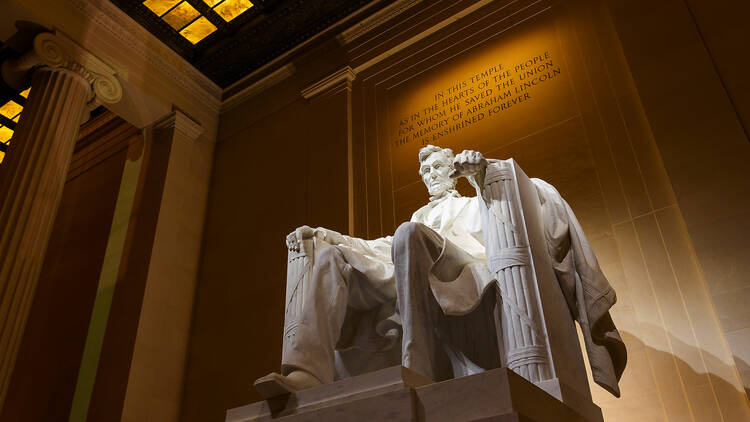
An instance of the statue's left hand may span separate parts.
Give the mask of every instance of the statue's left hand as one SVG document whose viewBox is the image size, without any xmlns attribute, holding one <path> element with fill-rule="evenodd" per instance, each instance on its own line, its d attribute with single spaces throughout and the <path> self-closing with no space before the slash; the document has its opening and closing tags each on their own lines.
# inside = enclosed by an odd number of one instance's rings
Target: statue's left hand
<svg viewBox="0 0 750 422">
<path fill-rule="evenodd" d="M 287 235 L 286 239 L 286 243 L 288 250 L 296 252 L 300 252 L 300 243 L 304 240 L 313 237 L 315 234 L 315 230 L 308 226 L 304 225 L 299 227 L 292 232 Z"/>
<path fill-rule="evenodd" d="M 477 175 L 477 173 L 483 173 L 489 163 L 487 161 L 480 152 L 471 150 L 465 150 L 456 156 L 455 157 L 453 163 L 454 169 L 449 176 L 453 178 L 464 176 L 468 177 Z"/>
<path fill-rule="evenodd" d="M 319 227 L 314 230 L 314 235 L 318 238 L 327 242 L 332 245 L 337 245 L 341 244 L 345 242 L 343 235 L 333 230 L 328 229 L 321 227 Z"/>
</svg>

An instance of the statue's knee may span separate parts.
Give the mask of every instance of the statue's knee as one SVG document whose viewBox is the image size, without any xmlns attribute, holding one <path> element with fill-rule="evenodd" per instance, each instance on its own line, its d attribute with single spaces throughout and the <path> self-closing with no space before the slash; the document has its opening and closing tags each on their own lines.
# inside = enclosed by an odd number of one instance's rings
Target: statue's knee
<svg viewBox="0 0 750 422">
<path fill-rule="evenodd" d="M 399 248 L 413 242 L 419 238 L 419 237 L 424 235 L 424 230 L 425 226 L 420 223 L 410 222 L 405 222 L 398 227 L 394 235 L 393 243 L 395 248 Z"/>
</svg>

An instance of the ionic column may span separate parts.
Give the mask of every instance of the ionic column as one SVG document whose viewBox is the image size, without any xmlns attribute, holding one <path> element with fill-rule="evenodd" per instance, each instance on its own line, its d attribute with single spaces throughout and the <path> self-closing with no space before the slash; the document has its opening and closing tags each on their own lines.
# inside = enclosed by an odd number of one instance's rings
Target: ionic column
<svg viewBox="0 0 750 422">
<path fill-rule="evenodd" d="M 0 409 L 5 398 L 54 221 L 56 216 L 79 128 L 87 113 L 100 102 L 111 103 L 118 102 L 122 95 L 122 89 L 111 68 L 60 33 L 40 33 L 34 38 L 33 49 L 18 59 L 3 64 L 2 73 L 6 83 L 19 89 L 25 88 L 30 78 L 32 88 L 6 157 L 0 169 Z"/>
</svg>

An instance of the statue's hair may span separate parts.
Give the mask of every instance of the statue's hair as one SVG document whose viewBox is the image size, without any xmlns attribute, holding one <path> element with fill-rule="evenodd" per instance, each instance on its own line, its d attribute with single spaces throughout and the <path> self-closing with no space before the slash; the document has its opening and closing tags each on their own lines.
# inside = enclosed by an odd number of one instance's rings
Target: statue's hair
<svg viewBox="0 0 750 422">
<path fill-rule="evenodd" d="M 420 149 L 418 157 L 419 159 L 420 167 L 419 174 L 422 175 L 421 167 L 421 163 L 425 160 L 432 154 L 438 152 L 443 154 L 447 160 L 451 168 L 453 167 L 453 162 L 454 156 L 453 151 L 449 148 L 442 148 L 434 145 L 428 144 L 428 145 Z"/>
</svg>

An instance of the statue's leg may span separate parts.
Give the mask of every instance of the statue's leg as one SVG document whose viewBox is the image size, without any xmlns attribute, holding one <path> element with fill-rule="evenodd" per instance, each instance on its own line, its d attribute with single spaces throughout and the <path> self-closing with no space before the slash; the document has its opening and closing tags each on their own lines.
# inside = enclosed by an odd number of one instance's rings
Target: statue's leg
<svg viewBox="0 0 750 422">
<path fill-rule="evenodd" d="M 298 321 L 293 335 L 288 338 L 282 360 L 281 374 L 272 373 L 255 381 L 255 387 L 264 397 L 268 398 L 334 381 L 335 372 L 335 360 L 334 351 L 341 335 L 342 328 L 349 308 L 364 310 L 374 309 L 387 302 L 395 300 L 396 294 L 395 289 L 386 280 L 373 284 L 362 271 L 367 267 L 364 263 L 365 257 L 349 262 L 344 254 L 337 246 L 329 246 L 315 256 L 315 261 L 310 278 L 306 282 L 304 298 L 300 311 L 297 315 Z"/>
<path fill-rule="evenodd" d="M 298 327 L 282 363 L 282 374 L 287 375 L 294 370 L 301 369 L 313 375 L 323 383 L 332 383 L 334 376 L 334 349 L 342 327 L 348 303 L 348 281 L 351 277 L 352 268 L 347 263 L 341 251 L 336 247 L 329 247 L 317 255 L 308 292 L 303 307 Z"/>
<path fill-rule="evenodd" d="M 441 236 L 422 224 L 408 222 L 401 225 L 394 235 L 392 251 L 395 273 L 399 312 L 401 316 L 403 329 L 402 350 L 402 365 L 434 380 L 438 380 L 450 377 L 450 362 L 440 346 L 437 332 L 443 322 L 441 310 L 431 291 L 428 280 L 428 272 L 432 265 L 438 258 L 442 249 L 443 241 Z"/>
</svg>

